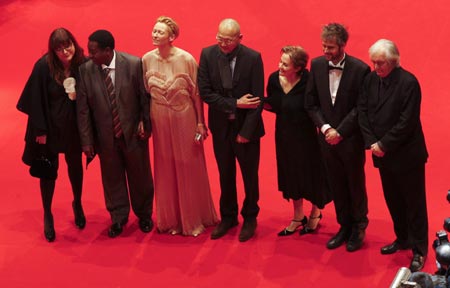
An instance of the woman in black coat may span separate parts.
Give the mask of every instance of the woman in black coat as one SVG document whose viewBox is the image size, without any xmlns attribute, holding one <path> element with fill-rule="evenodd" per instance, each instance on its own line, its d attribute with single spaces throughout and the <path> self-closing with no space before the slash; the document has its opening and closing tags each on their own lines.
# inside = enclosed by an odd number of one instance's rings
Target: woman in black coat
<svg viewBox="0 0 450 288">
<path fill-rule="evenodd" d="M 267 95 L 264 108 L 276 114 L 275 135 L 278 181 L 278 188 L 282 193 L 284 199 L 293 200 L 294 212 L 293 220 L 285 229 L 278 233 L 279 236 L 291 235 L 299 228 L 301 235 L 315 231 L 322 216 L 320 209 L 324 207 L 330 200 L 328 183 L 324 175 L 324 167 L 319 148 L 316 129 L 304 108 L 304 94 L 309 73 L 306 67 L 308 60 L 308 55 L 303 48 L 296 46 L 284 46 L 281 51 L 281 57 L 278 70 L 270 75 L 267 88 Z M 309 222 L 303 211 L 303 199 L 310 201 L 312 205 Z"/>
<path fill-rule="evenodd" d="M 74 198 L 72 204 L 76 226 L 80 229 L 84 229 L 86 222 L 81 202 L 83 174 L 80 142 L 76 119 L 76 95 L 75 86 L 79 65 L 86 60 L 82 49 L 70 31 L 63 28 L 58 28 L 51 33 L 48 42 L 48 52 L 36 62 L 19 100 L 17 105 L 17 109 L 28 115 L 27 127 L 25 137 L 25 147 L 22 159 L 25 164 L 31 166 L 33 160 L 41 156 L 48 158 L 54 167 L 58 168 L 58 153 L 64 153 Z M 55 184 L 55 177 L 46 178 L 40 177 L 40 187 L 44 213 L 44 235 L 49 242 L 53 242 L 55 238 L 54 222 L 51 207 Z"/>
</svg>

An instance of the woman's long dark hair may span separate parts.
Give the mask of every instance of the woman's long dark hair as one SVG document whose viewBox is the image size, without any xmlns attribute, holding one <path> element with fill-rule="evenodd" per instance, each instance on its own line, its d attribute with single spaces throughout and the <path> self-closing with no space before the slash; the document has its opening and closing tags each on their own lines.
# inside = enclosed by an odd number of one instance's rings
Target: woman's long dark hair
<svg viewBox="0 0 450 288">
<path fill-rule="evenodd" d="M 56 54 L 56 49 L 60 47 L 65 47 L 74 44 L 75 52 L 70 64 L 70 69 L 72 74 L 77 73 L 78 68 L 85 60 L 84 51 L 79 45 L 75 38 L 71 32 L 64 28 L 56 28 L 50 35 L 48 43 L 48 54 L 47 60 L 51 75 L 59 84 L 62 84 L 65 78 L 64 69 L 63 65 Z"/>
</svg>

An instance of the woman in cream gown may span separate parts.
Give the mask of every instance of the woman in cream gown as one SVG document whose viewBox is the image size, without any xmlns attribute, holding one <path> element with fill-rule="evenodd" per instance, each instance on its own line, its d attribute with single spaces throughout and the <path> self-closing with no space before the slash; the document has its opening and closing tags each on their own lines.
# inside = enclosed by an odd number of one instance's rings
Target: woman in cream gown
<svg viewBox="0 0 450 288">
<path fill-rule="evenodd" d="M 179 29 L 175 21 L 168 17 L 162 16 L 157 19 L 152 32 L 153 43 L 157 48 L 145 54 L 142 59 L 145 86 L 151 97 L 150 113 L 152 125 L 154 152 L 154 180 L 158 231 L 164 233 L 190 235 L 196 236 L 205 230 L 206 226 L 217 224 L 217 217 L 211 195 L 202 141 L 208 136 L 203 114 L 203 104 L 198 94 L 197 85 L 197 64 L 192 55 L 185 51 L 172 45 L 173 40 L 178 36 Z"/>
</svg>

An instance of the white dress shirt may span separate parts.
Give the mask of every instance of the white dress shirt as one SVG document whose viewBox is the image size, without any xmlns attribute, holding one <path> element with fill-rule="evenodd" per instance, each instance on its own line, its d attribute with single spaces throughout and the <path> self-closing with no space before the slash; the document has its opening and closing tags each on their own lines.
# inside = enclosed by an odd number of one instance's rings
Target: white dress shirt
<svg viewBox="0 0 450 288">
<path fill-rule="evenodd" d="M 329 69 L 329 85 L 332 105 L 334 106 L 336 98 L 336 96 L 339 86 L 343 71 L 345 64 L 345 53 L 344 56 L 342 60 L 337 64 L 333 64 L 330 60 L 328 64 L 330 68 L 331 67 L 335 67 L 339 69 Z M 330 128 L 333 128 L 328 124 L 324 124 L 320 129 L 323 134 Z"/>
<path fill-rule="evenodd" d="M 113 52 L 113 57 L 109 65 L 109 66 L 102 64 L 101 66 L 103 70 L 107 68 L 111 70 L 109 70 L 109 75 L 111 78 L 113 84 L 115 87 L 115 73 L 116 53 L 114 49 Z"/>
</svg>

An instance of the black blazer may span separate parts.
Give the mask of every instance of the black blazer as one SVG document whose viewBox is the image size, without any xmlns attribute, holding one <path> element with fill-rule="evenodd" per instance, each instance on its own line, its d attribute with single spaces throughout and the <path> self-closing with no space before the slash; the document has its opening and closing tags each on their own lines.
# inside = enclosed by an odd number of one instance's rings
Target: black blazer
<svg viewBox="0 0 450 288">
<path fill-rule="evenodd" d="M 209 105 L 208 114 L 209 127 L 211 131 L 216 137 L 225 138 L 229 124 L 228 115 L 233 112 L 236 116 L 236 122 L 240 135 L 250 140 L 256 140 L 263 136 L 265 132 L 261 116 L 262 108 L 262 104 L 256 109 L 238 109 L 236 106 L 237 99 L 248 93 L 262 98 L 264 94 L 264 75 L 262 59 L 260 53 L 241 44 L 237 55 L 233 78 L 232 97 L 227 96 L 225 92 L 222 84 L 218 62 L 218 57 L 221 57 L 221 52 L 218 45 L 213 45 L 202 50 L 200 58 L 198 76 L 198 86 L 200 95 L 203 101 Z"/>
<path fill-rule="evenodd" d="M 356 58 L 346 54 L 345 59 L 345 65 L 340 82 L 336 97 L 334 106 L 332 106 L 329 82 L 328 61 L 323 55 L 312 60 L 310 75 L 306 89 L 305 102 L 305 107 L 316 126 L 320 129 L 325 124 L 329 124 L 339 132 L 343 137 L 345 141 L 355 137 L 362 141 L 360 130 L 358 125 L 357 108 L 359 93 L 366 75 L 371 71 L 368 65 Z"/>
<path fill-rule="evenodd" d="M 378 99 L 380 79 L 375 72 L 370 73 L 365 80 L 358 107 L 359 113 L 359 121 L 364 138 L 366 148 L 369 149 L 372 144 L 379 141 L 385 153 L 384 157 L 379 157 L 373 156 L 374 165 L 379 168 L 384 167 L 391 169 L 395 171 L 402 170 L 422 164 L 426 162 L 428 155 L 420 119 L 421 91 L 420 86 L 415 76 L 409 72 L 400 67 L 395 69 L 386 77 L 388 84 L 382 98 Z"/>
</svg>

